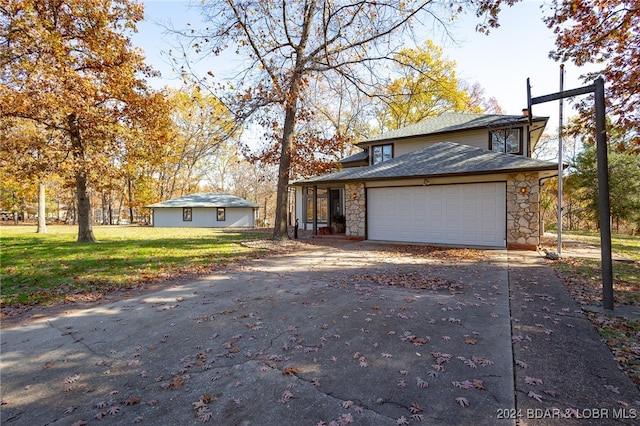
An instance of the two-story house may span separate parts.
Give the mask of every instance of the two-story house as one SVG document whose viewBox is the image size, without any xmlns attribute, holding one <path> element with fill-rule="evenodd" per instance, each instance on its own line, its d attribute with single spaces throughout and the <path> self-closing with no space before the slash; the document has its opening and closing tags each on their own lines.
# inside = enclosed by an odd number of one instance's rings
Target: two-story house
<svg viewBox="0 0 640 426">
<path fill-rule="evenodd" d="M 293 182 L 295 190 L 295 214 L 301 228 L 315 231 L 328 226 L 341 215 L 346 219 L 346 238 L 398 242 L 422 243 L 461 246 L 536 248 L 540 242 L 540 187 L 545 178 L 557 175 L 558 164 L 531 158 L 531 154 L 545 127 L 548 117 L 534 117 L 530 126 L 528 116 L 449 113 L 420 123 L 373 137 L 358 144 L 362 151 L 341 161 L 342 169 L 336 172 Z"/>
</svg>

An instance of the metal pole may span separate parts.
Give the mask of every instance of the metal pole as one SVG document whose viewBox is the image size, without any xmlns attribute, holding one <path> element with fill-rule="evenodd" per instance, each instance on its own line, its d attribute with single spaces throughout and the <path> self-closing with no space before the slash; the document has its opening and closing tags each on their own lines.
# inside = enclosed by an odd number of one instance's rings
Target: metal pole
<svg viewBox="0 0 640 426">
<path fill-rule="evenodd" d="M 604 87 L 604 80 L 600 76 L 595 82 L 596 137 L 597 149 L 598 200 L 599 212 L 601 247 L 602 279 L 603 281 L 603 308 L 609 310 L 614 310 L 613 295 L 613 282 L 610 216 L 609 184 L 608 175 L 608 159 L 606 129 L 605 100 Z"/>
<path fill-rule="evenodd" d="M 531 95 L 531 91 L 530 78 L 527 78 L 527 83 L 526 81 L 527 87 L 527 103 L 528 119 L 529 125 L 531 128 L 533 121 L 532 100 Z"/>
<path fill-rule="evenodd" d="M 563 98 L 559 98 L 559 127 L 558 142 L 559 140 L 558 155 L 559 159 L 558 164 L 558 189 L 557 234 L 557 252 L 560 257 L 562 253 L 562 231 L 563 225 L 562 221 L 563 203 Z M 563 92 L 564 88 L 564 64 L 560 64 L 560 92 Z"/>
</svg>

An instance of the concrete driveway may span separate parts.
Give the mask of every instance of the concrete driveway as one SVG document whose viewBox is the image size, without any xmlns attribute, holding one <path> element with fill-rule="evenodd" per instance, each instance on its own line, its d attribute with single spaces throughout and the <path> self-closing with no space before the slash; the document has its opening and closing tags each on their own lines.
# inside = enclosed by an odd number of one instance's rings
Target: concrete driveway
<svg viewBox="0 0 640 426">
<path fill-rule="evenodd" d="M 526 410 L 556 407 L 563 412 L 577 403 L 553 394 L 546 375 L 561 375 L 562 363 L 558 363 L 539 380 L 534 368 L 523 373 L 529 350 L 518 345 L 531 346 L 537 335 L 527 328 L 512 332 L 509 277 L 510 261 L 506 251 L 404 249 L 399 247 L 360 242 L 330 247 L 299 243 L 293 252 L 251 261 L 200 279 L 141 296 L 2 330 L 1 423 L 9 425 L 159 424 L 282 425 L 333 425 L 476 424 L 515 424 L 517 418 L 530 424 L 560 424 L 566 420 Z M 624 408 L 628 418 L 611 424 L 634 424 L 640 397 L 637 388 L 617 372 L 609 354 L 606 383 L 617 387 L 617 393 L 585 388 L 596 395 L 580 403 L 589 408 Z M 528 261 L 535 270 L 535 253 L 514 258 L 521 276 L 516 285 L 526 285 L 531 276 L 523 272 Z M 527 320 L 545 322 L 522 303 L 513 324 L 521 328 Z M 558 357 L 566 357 L 566 341 Z M 568 328 L 563 320 L 552 326 Z M 530 389 L 541 398 L 530 397 Z M 547 351 L 555 343 L 546 342 Z"/>
</svg>

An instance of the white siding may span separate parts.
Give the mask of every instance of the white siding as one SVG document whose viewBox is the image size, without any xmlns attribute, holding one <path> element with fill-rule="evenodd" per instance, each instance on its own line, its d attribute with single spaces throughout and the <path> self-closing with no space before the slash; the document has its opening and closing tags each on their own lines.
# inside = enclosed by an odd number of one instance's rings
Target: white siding
<svg viewBox="0 0 640 426">
<path fill-rule="evenodd" d="M 489 146 L 489 129 L 477 129 L 457 133 L 453 133 L 441 135 L 433 135 L 416 137 L 394 142 L 390 141 L 381 141 L 380 144 L 394 143 L 394 148 L 393 155 L 396 157 L 424 148 L 438 142 L 446 141 L 488 150 Z M 522 136 L 523 144 L 523 152 L 525 156 L 528 151 L 528 143 L 526 133 L 529 126 L 525 126 L 522 130 L 524 132 Z M 376 145 L 375 143 L 370 146 Z"/>
<path fill-rule="evenodd" d="M 438 142 L 446 141 L 475 147 L 483 149 L 488 149 L 488 129 L 483 129 L 443 135 L 423 136 L 394 143 L 394 158 L 423 148 Z"/>
<path fill-rule="evenodd" d="M 506 247 L 506 182 L 482 183 L 384 188 L 369 188 L 367 194 L 367 217 L 368 239 L 386 241 L 412 242 L 472 246 Z"/>
<path fill-rule="evenodd" d="M 254 227 L 254 208 L 230 208 L 228 206 L 225 210 L 225 221 L 217 221 L 217 208 L 192 208 L 192 221 L 183 221 L 183 208 L 158 208 L 154 209 L 153 223 L 155 227 Z"/>
</svg>

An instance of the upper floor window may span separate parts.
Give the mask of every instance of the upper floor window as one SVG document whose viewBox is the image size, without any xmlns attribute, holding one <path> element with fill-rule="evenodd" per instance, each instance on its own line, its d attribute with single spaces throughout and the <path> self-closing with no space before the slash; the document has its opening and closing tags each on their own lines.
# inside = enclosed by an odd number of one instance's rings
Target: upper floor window
<svg viewBox="0 0 640 426">
<path fill-rule="evenodd" d="M 393 158 L 393 144 L 388 144 L 386 145 L 378 145 L 372 147 L 372 164 L 376 164 L 384 162 L 389 160 Z"/>
<path fill-rule="evenodd" d="M 522 132 L 520 128 L 513 129 L 507 129 L 491 130 L 489 134 L 489 149 L 495 152 L 500 152 L 514 154 L 523 154 L 523 149 Z"/>
</svg>

